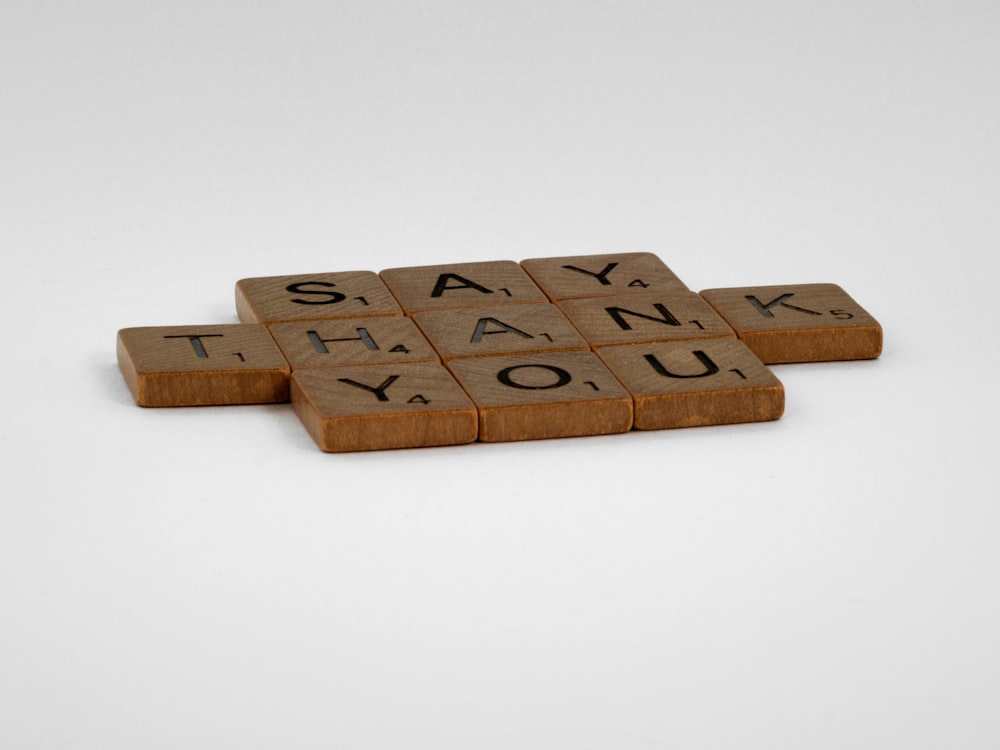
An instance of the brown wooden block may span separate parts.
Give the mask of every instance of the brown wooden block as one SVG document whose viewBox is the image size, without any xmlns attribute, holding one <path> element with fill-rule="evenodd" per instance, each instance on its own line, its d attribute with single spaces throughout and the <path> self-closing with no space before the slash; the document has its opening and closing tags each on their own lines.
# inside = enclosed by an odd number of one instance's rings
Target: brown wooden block
<svg viewBox="0 0 1000 750">
<path fill-rule="evenodd" d="M 117 356 L 119 367 L 138 405 L 155 407 L 244 404 L 284 402 L 289 400 L 289 366 L 265 327 L 260 325 L 229 324 L 223 325 L 144 327 L 121 329 L 117 337 Z"/>
<path fill-rule="evenodd" d="M 529 303 L 545 303 L 549 300 L 519 265 L 512 261 L 490 261 L 387 269 L 381 272 L 381 278 L 391 290 L 407 314 L 427 310 L 490 306 Z"/>
<path fill-rule="evenodd" d="M 634 398 L 634 427 L 640 430 L 649 430 L 762 421 L 778 419 L 784 411 L 784 389 L 779 380 L 746 346 L 736 339 L 708 339 L 690 341 L 616 346 L 599 349 L 598 354 Z"/>
<path fill-rule="evenodd" d="M 554 301 L 576 298 L 619 295 L 640 292 L 644 290 L 666 292 L 689 291 L 688 287 L 656 255 L 646 252 L 636 252 L 526 259 L 521 264 L 542 290 Z"/>
<path fill-rule="evenodd" d="M 477 413 L 472 401 L 442 365 L 433 363 L 310 368 L 292 372 L 291 399 L 296 413 L 321 449 L 330 452 L 358 451 L 463 444 L 475 441 L 477 436 Z"/>
<path fill-rule="evenodd" d="M 293 370 L 310 367 L 319 367 L 422 362 L 439 362 L 438 355 L 413 321 L 408 317 L 389 316 L 383 317 L 291 322 L 273 324 L 268 328 Z"/>
<path fill-rule="evenodd" d="M 578 350 L 587 351 L 590 345 L 554 304 L 524 304 L 476 308 L 419 312 L 414 314 L 413 318 L 443 359 L 470 356 L 485 356 L 513 353 Z"/>
<path fill-rule="evenodd" d="M 840 287 L 834 284 L 800 284 L 783 286 L 762 286 L 703 290 L 701 294 L 726 320 L 745 344 L 766 364 L 866 359 L 878 358 L 882 349 L 882 329 L 878 322 Z"/>
<path fill-rule="evenodd" d="M 736 338 L 735 334 L 726 322 L 698 295 L 692 292 L 667 293 L 646 291 L 640 294 L 567 300 L 560 302 L 559 307 L 593 347 L 642 342 L 683 340 L 707 338 Z"/>
<path fill-rule="evenodd" d="M 592 352 L 561 352 L 551 353 L 453 359 L 446 364 L 472 398 L 479 411 L 479 439 L 484 442 L 510 441 L 620 433 L 630 430 L 632 422 L 632 400 L 627 392 Z"/>
<path fill-rule="evenodd" d="M 248 278 L 239 280 L 236 285 L 236 305 L 238 317 L 242 322 L 266 324 L 289 321 L 402 315 L 402 309 L 374 271 L 347 271 L 343 272 Z"/>
</svg>

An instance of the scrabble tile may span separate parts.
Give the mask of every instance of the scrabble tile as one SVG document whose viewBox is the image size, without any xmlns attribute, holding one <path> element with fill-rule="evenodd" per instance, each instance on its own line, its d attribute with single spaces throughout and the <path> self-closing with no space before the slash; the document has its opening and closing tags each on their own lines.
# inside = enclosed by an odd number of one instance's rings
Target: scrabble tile
<svg viewBox="0 0 1000 750">
<path fill-rule="evenodd" d="M 411 318 L 399 316 L 277 323 L 269 326 L 269 331 L 281 349 L 293 370 L 309 367 L 318 367 L 421 362 L 437 362 L 440 358 Z"/>
<path fill-rule="evenodd" d="M 601 348 L 597 352 L 612 372 L 624 385 L 634 399 L 634 427 L 640 430 L 650 430 L 762 421 L 779 419 L 784 409 L 784 390 L 780 380 L 737 339 L 707 339 L 689 341 L 625 345 Z"/>
<path fill-rule="evenodd" d="M 640 294 L 566 300 L 559 303 L 559 307 L 593 347 L 631 343 L 709 338 L 735 338 L 735 333 L 717 313 L 698 295 L 692 292 L 676 292 L 670 293 L 646 291 Z"/>
<path fill-rule="evenodd" d="M 673 292 L 690 290 L 658 256 L 647 252 L 622 253 L 526 259 L 520 263 L 542 290 L 554 301 L 576 298 L 620 295 L 645 291 Z"/>
<path fill-rule="evenodd" d="M 475 441 L 477 436 L 477 412 L 469 397 L 442 365 L 433 363 L 311 368 L 293 371 L 291 383 L 291 400 L 296 413 L 321 449 L 328 452 L 360 451 L 462 444 Z"/>
<path fill-rule="evenodd" d="M 763 286 L 704 290 L 701 294 L 726 320 L 745 344 L 766 364 L 878 358 L 882 349 L 882 329 L 878 322 L 840 287 L 834 284 L 799 284 L 783 286 Z"/>
<path fill-rule="evenodd" d="M 413 318 L 443 359 L 468 356 L 483 356 L 512 353 L 577 350 L 588 351 L 590 346 L 554 304 L 523 304 L 420 312 L 414 314 Z"/>
<path fill-rule="evenodd" d="M 446 364 L 474 401 L 479 411 L 479 439 L 484 442 L 510 441 L 620 433 L 630 430 L 632 422 L 632 398 L 592 352 L 560 352 L 552 353 L 452 359 Z"/>
<path fill-rule="evenodd" d="M 265 327 L 260 325 L 229 324 L 221 325 L 146 327 L 120 329 L 117 338 L 117 356 L 119 367 L 138 405 L 154 407 L 268 403 L 288 401 L 290 368 Z"/>
<path fill-rule="evenodd" d="M 381 272 L 381 278 L 391 290 L 407 314 L 427 310 L 529 303 L 544 303 L 550 301 L 519 265 L 512 261 L 489 261 L 387 269 Z"/>
<path fill-rule="evenodd" d="M 248 278 L 239 280 L 236 285 L 236 305 L 238 317 L 242 322 L 267 324 L 288 321 L 401 315 L 402 311 L 395 299 L 376 274 L 371 271 L 347 271 L 343 272 Z"/>
</svg>

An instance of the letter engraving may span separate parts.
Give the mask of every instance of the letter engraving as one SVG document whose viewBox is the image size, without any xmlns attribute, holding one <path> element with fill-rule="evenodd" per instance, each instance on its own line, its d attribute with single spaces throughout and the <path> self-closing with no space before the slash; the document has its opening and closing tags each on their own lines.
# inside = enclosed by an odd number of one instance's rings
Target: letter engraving
<svg viewBox="0 0 1000 750">
<path fill-rule="evenodd" d="M 572 270 L 595 278 L 602 285 L 611 285 L 612 283 L 607 279 L 607 275 L 619 264 L 616 262 L 608 263 L 603 270 L 597 273 L 590 271 L 571 265 L 564 265 L 562 267 L 568 270 Z"/>
<path fill-rule="evenodd" d="M 291 302 L 298 304 L 314 305 L 331 304 L 337 303 L 345 300 L 347 296 L 338 292 L 309 289 L 305 288 L 310 285 L 331 288 L 335 286 L 333 283 L 320 281 L 312 281 L 294 283 L 286 287 L 286 291 L 298 294 L 311 295 L 321 295 L 329 298 L 312 300 L 308 299 L 293 298 Z"/>
<path fill-rule="evenodd" d="M 430 297 L 440 297 L 445 291 L 468 288 L 473 289 L 485 294 L 492 294 L 493 290 L 487 288 L 480 285 L 457 274 L 449 273 L 440 274 Z M 448 282 L 450 279 L 461 283 L 449 286 Z"/>
<path fill-rule="evenodd" d="M 322 354 L 328 354 L 329 350 L 325 344 L 329 343 L 347 341 L 360 341 L 364 343 L 367 349 L 374 351 L 380 349 L 376 343 L 365 328 L 357 328 L 358 337 L 326 339 L 322 339 L 315 330 L 308 331 L 307 334 L 317 353 Z"/>
<path fill-rule="evenodd" d="M 770 318 L 775 317 L 770 308 L 780 306 L 803 313 L 814 315 L 822 315 L 822 313 L 788 304 L 785 300 L 793 296 L 793 293 L 786 293 L 776 298 L 769 303 L 764 304 L 755 295 L 746 295 L 745 297 L 762 316 Z"/>
<path fill-rule="evenodd" d="M 527 339 L 535 338 L 533 336 L 517 328 L 504 323 L 496 318 L 489 317 L 485 318 L 480 318 L 471 339 L 471 343 L 480 343 L 484 335 L 504 333 L 513 333 Z M 486 330 L 487 325 L 491 324 L 499 326 L 501 330 Z"/>
<path fill-rule="evenodd" d="M 644 357 L 657 373 L 664 377 L 677 378 L 689 378 L 706 377 L 715 374 L 719 372 L 719 368 L 706 353 L 700 350 L 696 350 L 691 353 L 703 364 L 705 368 L 704 372 L 692 374 L 678 374 L 671 372 L 665 368 L 655 355 L 651 354 L 644 355 Z"/>
<path fill-rule="evenodd" d="M 339 381 L 373 393 L 376 397 L 378 401 L 382 402 L 389 401 L 389 397 L 385 393 L 386 389 L 394 382 L 398 379 L 399 375 L 392 375 L 387 378 L 378 386 L 373 387 L 348 378 L 338 378 Z"/>
<path fill-rule="evenodd" d="M 622 330 L 632 330 L 631 325 L 623 316 L 630 315 L 660 323 L 673 326 L 680 326 L 681 324 L 673 314 L 661 303 L 656 303 L 652 306 L 659 312 L 661 317 L 652 316 L 618 307 L 606 307 L 605 309 Z"/>
<path fill-rule="evenodd" d="M 224 334 L 201 334 L 199 335 L 174 335 L 164 336 L 164 338 L 184 338 L 188 339 L 195 353 L 198 358 L 208 358 L 209 356 L 201 340 L 202 338 L 218 337 L 222 337 Z"/>
<path fill-rule="evenodd" d="M 498 381 L 507 386 L 519 389 L 532 390 L 543 390 L 562 387 L 570 383 L 572 379 L 570 373 L 563 369 L 555 366 L 535 364 L 509 366 L 497 374 Z M 513 372 L 525 368 L 537 368 L 548 371 L 556 376 L 556 381 L 543 385 L 533 385 L 516 382 L 512 377 Z"/>
</svg>

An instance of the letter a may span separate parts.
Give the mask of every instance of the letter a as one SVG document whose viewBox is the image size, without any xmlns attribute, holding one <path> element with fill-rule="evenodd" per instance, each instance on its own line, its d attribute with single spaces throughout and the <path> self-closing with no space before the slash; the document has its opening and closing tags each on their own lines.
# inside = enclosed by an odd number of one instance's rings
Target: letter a
<svg viewBox="0 0 1000 750">
<path fill-rule="evenodd" d="M 513 333 L 525 338 L 534 338 L 532 335 L 496 319 L 491 317 L 479 319 L 475 330 L 471 339 L 471 343 L 480 343 L 484 335 L 503 333 Z M 498 326 L 503 330 L 493 330 L 487 331 L 486 326 L 490 323 Z"/>
<path fill-rule="evenodd" d="M 492 294 L 493 290 L 487 288 L 480 285 L 457 274 L 449 273 L 440 274 L 430 297 L 440 297 L 446 291 L 467 288 L 474 289 L 485 294 Z M 449 286 L 448 282 L 450 279 L 461 283 Z"/>
</svg>

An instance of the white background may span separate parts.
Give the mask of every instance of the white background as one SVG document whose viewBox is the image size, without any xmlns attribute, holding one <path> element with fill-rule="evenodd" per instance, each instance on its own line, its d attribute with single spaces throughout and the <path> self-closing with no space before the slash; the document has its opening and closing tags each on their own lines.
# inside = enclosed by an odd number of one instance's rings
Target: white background
<svg viewBox="0 0 1000 750">
<path fill-rule="evenodd" d="M 889 2 L 7 2 L 0 8 L 0 231 L 4 356 L 0 379 L 0 745 L 6 748 L 923 748 L 996 748 L 1000 742 L 1000 515 L 996 436 L 999 355 L 995 286 L 1000 265 L 1000 5 L 993 1 Z M 233 285 L 241 277 L 635 250 L 657 252 L 692 288 L 796 282 L 838 282 L 884 325 L 886 353 L 877 361 L 775 367 L 788 393 L 785 418 L 775 423 L 509 444 L 339 455 L 321 454 L 287 405 L 155 410 L 135 407 L 114 362 L 115 331 L 125 326 L 234 322 Z"/>
</svg>

